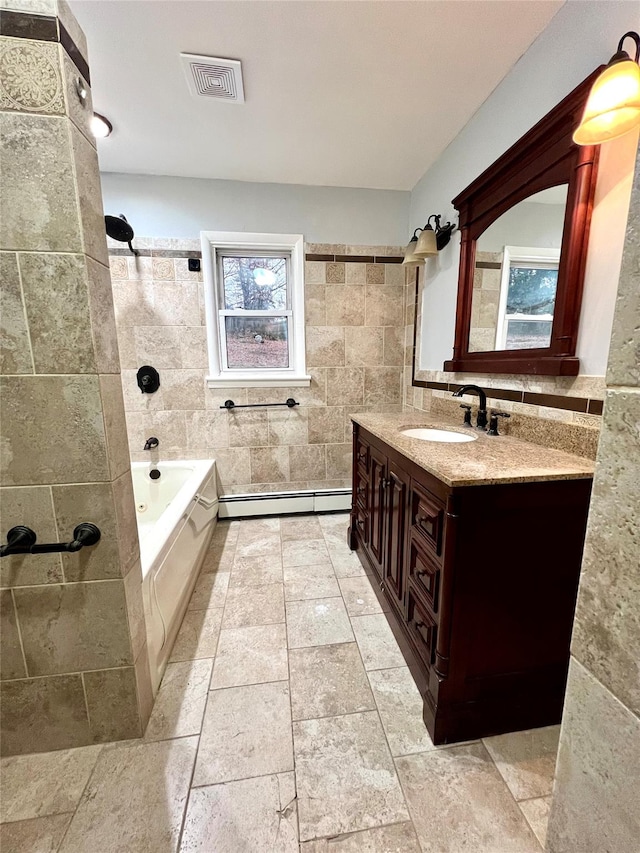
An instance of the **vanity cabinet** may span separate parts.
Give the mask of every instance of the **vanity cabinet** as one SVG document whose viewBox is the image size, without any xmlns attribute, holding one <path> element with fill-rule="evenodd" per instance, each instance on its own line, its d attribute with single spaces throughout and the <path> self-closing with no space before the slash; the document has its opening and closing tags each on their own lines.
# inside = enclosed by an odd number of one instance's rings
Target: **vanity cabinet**
<svg viewBox="0 0 640 853">
<path fill-rule="evenodd" d="M 560 722 L 569 658 L 569 648 L 591 487 L 591 478 L 460 486 L 450 487 L 359 425 L 354 423 L 353 490 L 349 545 L 356 550 L 377 594 L 422 695 L 425 722 L 435 744 L 455 742 Z"/>
</svg>

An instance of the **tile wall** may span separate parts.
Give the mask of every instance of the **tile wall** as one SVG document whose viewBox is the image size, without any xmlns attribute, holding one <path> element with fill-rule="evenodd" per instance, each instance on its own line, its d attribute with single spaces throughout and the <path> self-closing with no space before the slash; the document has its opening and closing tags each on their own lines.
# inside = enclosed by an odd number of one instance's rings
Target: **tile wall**
<svg viewBox="0 0 640 853">
<path fill-rule="evenodd" d="M 0 392 L 2 396 L 1 489 L 2 541 L 13 525 L 24 524 L 34 529 L 40 542 L 70 541 L 74 527 L 86 519 L 102 528 L 102 540 L 92 548 L 75 553 L 9 556 L 0 560 L 2 751 L 6 754 L 43 751 L 136 736 L 150 708 L 138 544 L 96 150 L 88 127 L 92 99 L 83 107 L 75 91 L 81 72 L 58 40 L 60 31 L 73 32 L 84 57 L 87 49 L 66 4 L 50 2 L 36 17 L 19 11 L 25 4 L 13 2 L 11 15 L 2 17 L 3 33 L 14 26 L 15 34 L 0 38 L 0 124 L 2 139 L 2 196 L 0 216 L 1 325 Z"/>
<path fill-rule="evenodd" d="M 571 660 L 547 844 L 548 853 L 580 853 L 593 850 L 637 853 L 640 836 L 640 813 L 638 806 L 640 779 L 640 541 L 638 473 L 640 469 L 640 298 L 638 288 L 640 273 L 640 154 L 637 163 L 616 305 L 607 375 L 607 392 L 592 495 L 573 636 Z"/>
<path fill-rule="evenodd" d="M 310 244 L 306 245 L 305 290 L 307 369 L 313 379 L 309 388 L 250 389 L 245 388 L 207 389 L 205 380 L 208 370 L 202 273 L 188 272 L 188 257 L 200 257 L 200 241 L 141 238 L 134 241 L 141 254 L 136 258 L 112 243 L 110 262 L 130 450 L 134 460 L 149 460 L 149 453 L 142 450 L 147 437 L 156 436 L 160 443 L 155 459 L 216 457 L 221 494 L 350 486 L 351 471 L 351 412 L 370 410 L 392 411 L 401 409 L 405 315 L 405 275 L 399 247 Z M 161 387 L 154 395 L 142 395 L 136 383 L 136 371 L 143 364 L 151 364 L 160 371 Z M 220 408 L 225 399 L 233 399 L 236 404 L 284 401 L 289 395 L 300 402 L 300 407 L 227 411 Z"/>
</svg>

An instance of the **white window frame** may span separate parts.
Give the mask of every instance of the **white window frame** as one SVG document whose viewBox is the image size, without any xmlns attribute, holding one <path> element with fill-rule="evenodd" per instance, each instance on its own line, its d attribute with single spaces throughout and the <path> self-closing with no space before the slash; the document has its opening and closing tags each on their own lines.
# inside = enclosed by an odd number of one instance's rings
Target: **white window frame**
<svg viewBox="0 0 640 853">
<path fill-rule="evenodd" d="M 204 283 L 205 313 L 209 362 L 209 373 L 207 381 L 208 388 L 237 387 L 308 387 L 312 378 L 306 373 L 304 294 L 304 236 L 297 234 L 281 234 L 201 231 Z M 243 310 L 230 312 L 220 305 L 221 288 L 218 281 L 218 250 L 284 252 L 291 256 L 288 268 L 291 304 L 289 309 L 260 312 L 268 316 L 290 316 L 289 331 L 289 367 L 268 369 L 231 369 L 227 367 L 226 358 L 224 316 L 231 314 L 238 316 L 251 315 Z"/>
<path fill-rule="evenodd" d="M 554 315 L 506 315 L 506 311 L 510 272 L 512 263 L 521 264 L 545 264 L 558 266 L 560 258 L 560 249 L 531 247 L 504 246 L 501 273 L 500 293 L 498 311 L 495 345 L 495 350 L 504 350 L 506 346 L 506 340 L 508 329 L 508 321 L 512 320 L 525 321 L 553 321 Z"/>
</svg>

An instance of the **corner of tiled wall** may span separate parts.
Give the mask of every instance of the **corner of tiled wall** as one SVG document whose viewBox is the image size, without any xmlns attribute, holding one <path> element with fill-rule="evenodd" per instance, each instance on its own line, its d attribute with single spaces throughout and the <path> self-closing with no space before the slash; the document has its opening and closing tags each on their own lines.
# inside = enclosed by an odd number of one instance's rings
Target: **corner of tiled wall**
<svg viewBox="0 0 640 853">
<path fill-rule="evenodd" d="M 76 553 L 4 557 L 0 563 L 2 618 L 2 751 L 6 754 L 47 750 L 135 736 L 141 733 L 139 701 L 146 689 L 143 660 L 145 636 L 137 534 L 96 149 L 88 124 L 92 112 L 84 38 L 65 2 L 11 0 L 0 40 L 0 120 L 3 152 L 0 245 L 2 319 L 1 376 L 2 414 L 2 538 L 16 523 L 32 526 L 41 542 L 68 541 L 76 524 L 85 520 L 98 524 L 103 536 L 95 547 Z M 59 40 L 72 38 L 78 50 L 68 53 Z M 83 105 L 76 91 L 79 83 L 87 87 L 88 97 Z"/>
</svg>

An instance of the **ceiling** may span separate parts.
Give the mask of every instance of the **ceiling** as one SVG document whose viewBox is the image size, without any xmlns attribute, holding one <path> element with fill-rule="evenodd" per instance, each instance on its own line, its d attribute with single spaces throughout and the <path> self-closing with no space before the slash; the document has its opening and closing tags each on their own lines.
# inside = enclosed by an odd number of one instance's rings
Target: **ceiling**
<svg viewBox="0 0 640 853">
<path fill-rule="evenodd" d="M 71 5 L 88 38 L 94 107 L 114 124 L 113 136 L 98 143 L 102 171 L 336 186 L 410 190 L 557 12 L 563 0 L 390 0 L 318 1 L 240 0 L 225 2 L 206 0 L 72 0 Z M 180 52 L 242 60 L 246 103 L 234 104 L 190 96 L 181 65 Z"/>
</svg>

